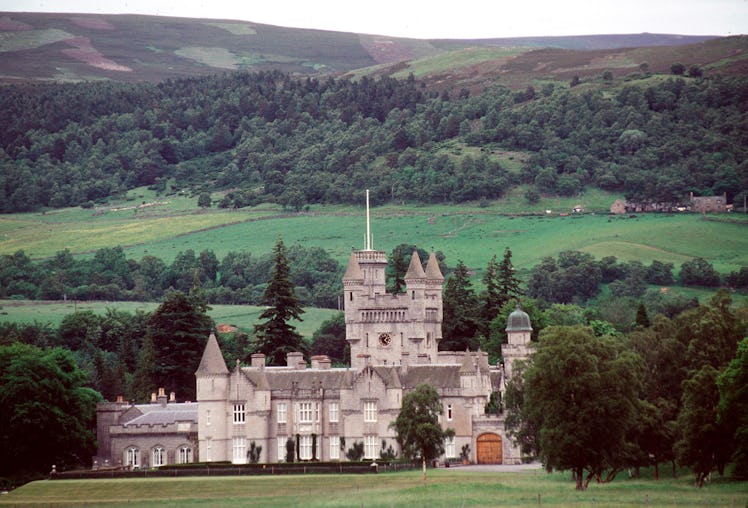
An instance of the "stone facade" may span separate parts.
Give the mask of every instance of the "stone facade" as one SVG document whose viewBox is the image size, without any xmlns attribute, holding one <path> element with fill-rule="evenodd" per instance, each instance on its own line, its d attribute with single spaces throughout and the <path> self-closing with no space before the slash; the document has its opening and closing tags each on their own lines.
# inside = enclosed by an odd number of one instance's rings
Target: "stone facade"
<svg viewBox="0 0 748 508">
<path fill-rule="evenodd" d="M 364 443 L 364 459 L 378 459 L 381 451 L 390 447 L 400 454 L 391 425 L 399 413 L 403 396 L 423 382 L 432 385 L 440 394 L 443 404 L 442 427 L 455 429 L 455 439 L 446 445 L 445 459 L 458 458 L 465 445 L 472 462 L 519 463 L 522 457 L 506 435 L 503 416 L 486 414 L 485 409 L 493 393 L 503 392 L 505 377 L 502 368 L 489 366 L 487 352 L 440 352 L 443 278 L 434 255 L 430 256 L 425 271 L 416 252 L 405 277 L 405 293 L 391 294 L 385 291 L 386 256 L 383 251 L 367 249 L 352 252 L 343 280 L 345 307 L 346 337 L 351 349 L 351 367 L 333 369 L 327 356 L 312 357 L 309 367 L 300 352 L 288 354 L 286 367 L 266 367 L 264 355 L 253 354 L 250 367 L 237 364 L 231 372 L 225 364 L 216 339 L 211 334 L 196 374 L 197 381 L 199 458 L 207 462 L 216 461 L 247 462 L 250 447 L 262 447 L 259 462 L 285 461 L 289 440 L 292 453 L 300 460 L 345 460 L 347 451 L 356 443 Z M 514 314 L 524 314 L 523 326 L 508 326 L 509 342 L 504 352 L 510 375 L 512 362 L 528 353 L 530 324 L 526 314 L 518 309 Z"/>
<path fill-rule="evenodd" d="M 488 365 L 488 353 L 439 351 L 443 315 L 442 288 L 444 279 L 433 252 L 424 269 L 416 252 L 405 276 L 405 292 L 397 294 L 385 292 L 386 253 L 368 248 L 352 252 L 343 281 L 345 308 L 346 338 L 351 350 L 351 367 L 333 369 L 328 356 L 314 356 L 308 366 L 301 353 L 288 353 L 286 366 L 266 366 L 265 355 L 252 354 L 250 366 L 227 367 L 215 336 L 211 333 L 196 373 L 197 403 L 179 403 L 167 399 L 162 389 L 150 404 L 132 405 L 123 401 L 99 404 L 97 409 L 99 452 L 94 459 L 95 467 L 155 467 L 166 464 L 195 461 L 244 463 L 251 460 L 250 451 L 260 449 L 259 462 L 285 461 L 288 450 L 297 460 L 346 460 L 346 452 L 362 442 L 365 459 L 379 459 L 381 451 L 391 448 L 400 455 L 391 424 L 399 414 L 403 397 L 423 382 L 437 389 L 443 404 L 442 427 L 455 430 L 455 438 L 446 444 L 445 459 L 458 459 L 465 450 L 468 461 L 482 463 L 520 463 L 520 454 L 506 434 L 503 414 L 487 414 L 486 408 L 493 395 L 501 401 L 506 381 L 511 378 L 516 361 L 529 356 L 531 327 L 529 317 L 518 308 L 509 317 L 507 327 L 508 343 L 501 347 L 506 367 Z"/>
<path fill-rule="evenodd" d="M 168 401 L 164 391 L 160 389 L 157 395 L 153 393 L 151 404 L 134 405 L 120 399 L 115 402 L 105 402 L 97 404 L 97 431 L 98 453 L 93 462 L 95 468 L 126 468 L 130 469 L 156 467 L 169 464 L 195 462 L 199 460 L 197 452 L 197 403 L 176 403 L 174 393 Z"/>
</svg>

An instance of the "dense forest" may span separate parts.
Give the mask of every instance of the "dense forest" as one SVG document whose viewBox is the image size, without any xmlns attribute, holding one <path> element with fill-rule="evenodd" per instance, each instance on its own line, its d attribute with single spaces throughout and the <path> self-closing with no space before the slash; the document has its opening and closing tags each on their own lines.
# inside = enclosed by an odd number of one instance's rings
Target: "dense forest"
<svg viewBox="0 0 748 508">
<path fill-rule="evenodd" d="M 364 188 L 371 188 L 376 201 L 455 202 L 497 198 L 517 183 L 531 184 L 535 193 L 573 195 L 589 185 L 620 193 L 638 201 L 679 202 L 691 191 L 698 195 L 727 194 L 730 203 L 748 189 L 748 79 L 703 77 L 697 68 L 682 74 L 666 77 L 643 73 L 618 84 L 606 73 L 597 82 L 541 85 L 516 92 L 497 84 L 480 94 L 433 92 L 415 79 L 369 78 L 295 78 L 279 72 L 243 73 L 142 84 L 91 83 L 56 85 L 20 85 L 4 88 L 0 104 L 0 211 L 9 213 L 77 205 L 88 206 L 143 184 L 164 190 L 168 182 L 196 193 L 211 190 L 232 190 L 220 205 L 238 207 L 273 201 L 297 209 L 309 203 L 359 203 Z M 508 171 L 491 153 L 495 148 L 529 153 L 521 171 Z M 479 156 L 457 156 L 444 150 L 444 143 L 455 141 L 482 148 Z"/>
</svg>

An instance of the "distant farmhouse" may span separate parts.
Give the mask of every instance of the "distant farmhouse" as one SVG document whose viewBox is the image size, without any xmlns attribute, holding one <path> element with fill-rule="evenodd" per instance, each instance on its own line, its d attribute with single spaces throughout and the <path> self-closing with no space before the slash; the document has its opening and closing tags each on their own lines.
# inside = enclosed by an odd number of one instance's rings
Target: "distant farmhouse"
<svg viewBox="0 0 748 508">
<path fill-rule="evenodd" d="M 679 202 L 648 202 L 626 201 L 619 199 L 615 200 L 610 208 L 610 214 L 616 214 L 651 212 L 679 212 L 692 211 L 700 213 L 724 213 L 732 210 L 732 205 L 727 205 L 726 192 L 719 196 L 694 196 L 692 191 L 688 202 L 684 204 Z"/>
<path fill-rule="evenodd" d="M 529 357 L 531 325 L 528 315 L 518 308 L 509 317 L 507 326 L 508 344 L 501 346 L 505 365 L 489 365 L 487 352 L 450 352 L 437 350 L 442 334 L 444 279 L 433 252 L 424 268 L 415 252 L 405 277 L 405 293 L 395 294 L 385 292 L 386 252 L 372 249 L 368 241 L 365 249 L 352 251 L 343 280 L 345 307 L 346 338 L 351 350 L 351 367 L 333 368 L 328 356 L 313 356 L 308 366 L 301 353 L 288 353 L 286 366 L 269 367 L 263 354 L 252 354 L 250 366 L 227 367 L 214 334 L 210 336 L 196 374 L 197 403 L 177 403 L 166 401 L 162 391 L 150 405 L 126 405 L 123 401 L 98 405 L 99 456 L 96 463 L 132 468 L 152 467 L 168 463 L 189 461 L 247 463 L 250 449 L 263 448 L 258 461 L 265 463 L 286 461 L 287 447 L 301 460 L 346 461 L 346 451 L 355 443 L 363 443 L 364 459 L 376 460 L 390 446 L 401 455 L 391 424 L 398 416 L 404 396 L 425 382 L 437 389 L 443 403 L 442 427 L 454 429 L 456 435 L 445 444 L 445 459 L 465 458 L 478 463 L 521 463 L 520 451 L 507 436 L 502 411 L 487 412 L 492 395 L 500 401 L 507 381 L 512 377 L 514 361 Z"/>
</svg>

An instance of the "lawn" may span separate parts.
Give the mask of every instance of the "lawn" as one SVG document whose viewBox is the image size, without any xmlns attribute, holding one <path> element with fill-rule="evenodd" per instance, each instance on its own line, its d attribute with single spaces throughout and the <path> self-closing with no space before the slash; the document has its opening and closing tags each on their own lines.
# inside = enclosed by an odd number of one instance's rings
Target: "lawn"
<svg viewBox="0 0 748 508">
<path fill-rule="evenodd" d="M 266 477 L 162 478 L 142 479 L 39 481 L 30 483 L 0 498 L 0 505 L 29 506 L 162 506 L 241 507 L 252 506 L 294 507 L 378 507 L 531 506 L 582 507 L 645 506 L 674 507 L 679 506 L 744 507 L 748 496 L 748 483 L 717 480 L 701 489 L 694 488 L 691 476 L 657 481 L 643 479 L 632 480 L 621 477 L 610 484 L 600 485 L 592 484 L 586 492 L 576 492 L 568 474 L 561 473 L 547 474 L 540 470 L 518 473 L 477 472 L 464 468 L 429 470 L 427 482 L 422 482 L 420 471 L 412 471 L 374 475 L 289 475 Z"/>
</svg>

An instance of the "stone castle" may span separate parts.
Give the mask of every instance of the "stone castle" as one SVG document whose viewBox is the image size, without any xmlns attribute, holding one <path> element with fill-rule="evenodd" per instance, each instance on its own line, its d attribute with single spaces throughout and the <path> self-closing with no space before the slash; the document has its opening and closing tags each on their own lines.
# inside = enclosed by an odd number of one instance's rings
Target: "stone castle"
<svg viewBox="0 0 748 508">
<path fill-rule="evenodd" d="M 424 269 L 417 253 L 413 254 L 405 279 L 405 293 L 392 294 L 385 291 L 386 254 L 368 247 L 352 252 L 343 280 L 346 332 L 351 354 L 351 367 L 333 368 L 328 356 L 313 356 L 309 366 L 301 353 L 288 353 L 286 366 L 266 366 L 265 355 L 253 354 L 250 365 L 227 367 L 215 336 L 211 333 L 196 373 L 197 403 L 168 402 L 162 392 L 149 404 L 132 406 L 122 402 L 99 405 L 99 463 L 135 467 L 152 467 L 166 463 L 191 461 L 245 463 L 252 458 L 263 463 L 285 461 L 288 453 L 298 460 L 346 461 L 346 451 L 363 442 L 363 458 L 375 460 L 388 448 L 400 453 L 391 424 L 397 417 L 404 395 L 423 382 L 436 388 L 443 402 L 442 427 L 454 429 L 456 435 L 445 444 L 445 460 L 463 458 L 476 463 L 520 463 L 520 454 L 507 435 L 501 411 L 486 412 L 492 395 L 500 400 L 507 380 L 511 377 L 515 361 L 528 357 L 532 329 L 528 315 L 518 308 L 509 317 L 507 327 L 508 343 L 501 347 L 505 366 L 490 366 L 487 352 L 439 351 L 443 311 L 442 296 L 443 276 L 432 252 Z M 250 455 L 261 447 L 259 457 Z"/>
</svg>

